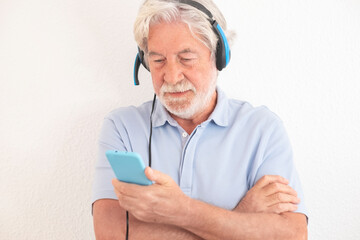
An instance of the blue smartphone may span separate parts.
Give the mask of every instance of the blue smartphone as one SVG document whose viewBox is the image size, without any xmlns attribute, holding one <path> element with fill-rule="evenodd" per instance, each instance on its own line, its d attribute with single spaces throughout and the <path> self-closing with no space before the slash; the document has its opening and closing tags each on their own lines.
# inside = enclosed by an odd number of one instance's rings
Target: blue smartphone
<svg viewBox="0 0 360 240">
<path fill-rule="evenodd" d="M 114 172 L 117 179 L 121 181 L 129 183 L 133 183 L 141 185 L 150 185 L 153 183 L 146 176 L 144 172 L 145 166 L 140 155 L 134 152 L 119 151 L 113 150 L 106 151 L 106 156 Z"/>
</svg>

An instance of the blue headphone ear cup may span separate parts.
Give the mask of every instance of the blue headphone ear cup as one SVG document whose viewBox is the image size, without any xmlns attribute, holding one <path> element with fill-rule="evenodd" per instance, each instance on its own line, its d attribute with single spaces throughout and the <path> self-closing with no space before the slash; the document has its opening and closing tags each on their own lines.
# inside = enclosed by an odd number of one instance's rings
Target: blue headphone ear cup
<svg viewBox="0 0 360 240">
<path fill-rule="evenodd" d="M 222 29 L 219 24 L 215 21 L 213 23 L 213 27 L 214 31 L 218 38 L 218 40 L 216 50 L 216 65 L 218 70 L 220 71 L 227 66 L 229 62 L 231 57 L 231 53 L 227 39 Z"/>
</svg>

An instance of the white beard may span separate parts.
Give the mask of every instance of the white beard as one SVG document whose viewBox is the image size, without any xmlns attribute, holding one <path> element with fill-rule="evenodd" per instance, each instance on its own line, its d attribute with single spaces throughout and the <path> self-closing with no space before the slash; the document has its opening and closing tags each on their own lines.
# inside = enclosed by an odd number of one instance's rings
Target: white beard
<svg viewBox="0 0 360 240">
<path fill-rule="evenodd" d="M 183 80 L 174 85 L 171 85 L 165 82 L 161 87 L 160 90 L 159 100 L 171 114 L 172 114 L 183 119 L 190 119 L 195 115 L 205 110 L 210 102 L 213 95 L 216 89 L 216 77 L 214 77 L 208 88 L 202 92 L 198 92 L 195 88 L 191 82 L 186 79 Z M 191 91 L 192 96 L 176 97 L 165 96 L 166 93 L 171 92 L 169 93 L 180 92 L 184 92 L 186 91 Z"/>
</svg>

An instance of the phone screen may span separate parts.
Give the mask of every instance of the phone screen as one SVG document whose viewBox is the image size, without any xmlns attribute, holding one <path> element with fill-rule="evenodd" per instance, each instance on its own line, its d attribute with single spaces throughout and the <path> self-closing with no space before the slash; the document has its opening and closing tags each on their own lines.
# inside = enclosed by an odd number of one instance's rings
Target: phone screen
<svg viewBox="0 0 360 240">
<path fill-rule="evenodd" d="M 140 155 L 138 153 L 112 150 L 108 150 L 110 151 L 106 151 L 106 156 L 114 172 L 117 179 L 121 181 L 129 183 L 133 183 L 141 185 L 150 185 L 153 183 L 146 176 L 144 172 L 145 166 Z"/>
</svg>

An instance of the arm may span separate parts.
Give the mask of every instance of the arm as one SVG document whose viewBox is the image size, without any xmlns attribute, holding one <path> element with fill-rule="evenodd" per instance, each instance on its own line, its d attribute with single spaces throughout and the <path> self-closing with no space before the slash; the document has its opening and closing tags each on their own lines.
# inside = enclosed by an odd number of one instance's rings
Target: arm
<svg viewBox="0 0 360 240">
<path fill-rule="evenodd" d="M 193 210 L 183 217 L 188 220 L 178 221 L 185 223 L 182 227 L 206 239 L 288 239 L 307 239 L 307 229 L 305 216 L 302 214 L 286 212 L 281 214 L 269 213 L 245 213 L 233 212 L 222 209 L 197 201 L 191 203 Z"/>
<path fill-rule="evenodd" d="M 213 206 L 197 200 L 192 199 L 184 194 L 170 177 L 155 170 L 147 168 L 145 172 L 147 176 L 150 180 L 155 181 L 155 184 L 145 187 L 113 180 L 116 194 L 119 200 L 119 205 L 133 214 L 133 216 L 141 221 L 151 223 L 169 224 L 189 231 L 205 239 L 306 239 L 307 231 L 306 220 L 304 214 L 290 213 L 284 213 L 280 214 L 272 213 L 244 213 L 237 211 L 230 211 Z"/>
<path fill-rule="evenodd" d="M 109 199 L 102 199 L 95 202 L 93 206 L 93 215 L 95 235 L 97 240 L 104 240 L 108 239 L 115 240 L 119 239 L 124 240 L 126 231 L 126 211 L 121 208 L 117 200 Z M 172 225 L 143 222 L 138 220 L 129 213 L 130 222 L 129 225 L 129 239 L 133 240 L 140 239 L 159 240 L 163 239 L 199 240 L 200 238 L 188 231 Z"/>
<path fill-rule="evenodd" d="M 280 176 L 263 176 L 256 184 L 246 195 L 234 210 L 235 212 L 252 213 L 260 212 L 275 213 L 281 213 L 296 210 L 296 204 L 298 200 L 296 197 L 296 193 L 292 188 L 287 185 L 288 181 Z M 97 239 L 125 239 L 126 219 L 125 215 L 126 211 L 121 208 L 117 200 L 110 199 L 104 199 L 94 202 L 94 228 Z M 171 239 L 201 239 L 201 238 L 181 228 L 170 225 L 150 223 L 143 222 L 138 220 L 130 214 L 130 229 L 129 234 L 132 239 L 142 239 L 151 237 L 155 239 L 167 238 L 171 235 Z"/>
</svg>

